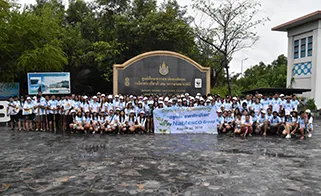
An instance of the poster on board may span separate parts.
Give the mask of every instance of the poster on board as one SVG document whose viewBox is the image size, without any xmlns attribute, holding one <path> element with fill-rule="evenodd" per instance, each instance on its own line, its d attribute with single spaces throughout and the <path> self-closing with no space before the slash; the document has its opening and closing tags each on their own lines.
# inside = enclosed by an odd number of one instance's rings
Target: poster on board
<svg viewBox="0 0 321 196">
<path fill-rule="evenodd" d="M 37 94 L 40 90 L 43 94 L 70 94 L 71 92 L 70 77 L 70 73 L 68 72 L 45 72 L 41 73 L 28 73 L 28 94 L 31 95 Z"/>
<path fill-rule="evenodd" d="M 9 97 L 19 96 L 19 83 L 0 83 L 0 100 L 5 100 L 9 99 Z"/>
</svg>

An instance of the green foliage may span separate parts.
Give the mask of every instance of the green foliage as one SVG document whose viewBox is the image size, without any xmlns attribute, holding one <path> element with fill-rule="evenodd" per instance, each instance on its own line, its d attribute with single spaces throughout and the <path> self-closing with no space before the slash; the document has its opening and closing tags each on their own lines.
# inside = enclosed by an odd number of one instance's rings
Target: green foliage
<svg viewBox="0 0 321 196">
<path fill-rule="evenodd" d="M 278 87 L 285 88 L 286 86 L 287 63 L 287 59 L 284 55 L 280 55 L 277 59 L 270 64 L 267 65 L 262 62 L 248 69 L 244 72 L 244 76 L 242 77 L 238 74 L 231 78 L 231 84 L 233 95 L 240 95 L 242 91 L 251 89 L 260 88 Z M 213 88 L 211 92 L 215 94 L 228 95 L 228 89 L 226 85 L 222 85 L 215 88 Z"/>
<path fill-rule="evenodd" d="M 315 103 L 315 100 L 313 99 L 308 99 L 306 103 L 307 110 L 308 109 L 313 110 L 317 109 L 317 107 Z"/>
</svg>

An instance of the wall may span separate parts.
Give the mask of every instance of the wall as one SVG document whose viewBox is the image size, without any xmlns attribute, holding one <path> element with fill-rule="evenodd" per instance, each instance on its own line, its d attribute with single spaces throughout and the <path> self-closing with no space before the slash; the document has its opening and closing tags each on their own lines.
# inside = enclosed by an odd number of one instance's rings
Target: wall
<svg viewBox="0 0 321 196">
<path fill-rule="evenodd" d="M 321 66 L 320 68 L 321 58 L 320 50 L 321 44 L 321 20 L 302 25 L 289 30 L 288 31 L 288 58 L 287 81 L 287 87 L 298 88 L 310 88 L 311 92 L 302 94 L 308 98 L 315 98 L 317 106 L 321 108 L 321 87 L 317 88 L 317 84 L 321 84 Z M 303 39 L 301 38 L 308 38 L 309 36 L 313 36 L 312 56 L 307 56 L 308 50 L 308 40 L 306 39 L 306 56 L 302 58 L 300 54 L 301 50 L 301 41 L 299 41 L 299 58 L 294 59 L 294 41 Z M 291 81 L 293 77 L 294 81 Z"/>
</svg>

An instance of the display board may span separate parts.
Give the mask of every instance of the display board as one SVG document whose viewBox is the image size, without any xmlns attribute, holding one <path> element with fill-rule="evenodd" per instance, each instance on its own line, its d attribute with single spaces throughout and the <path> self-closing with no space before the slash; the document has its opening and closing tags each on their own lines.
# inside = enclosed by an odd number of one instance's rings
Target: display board
<svg viewBox="0 0 321 196">
<path fill-rule="evenodd" d="M 36 94 L 40 91 L 44 94 L 70 94 L 71 92 L 70 73 L 68 72 L 45 72 L 43 73 L 28 73 L 28 94 L 32 95 Z"/>
</svg>

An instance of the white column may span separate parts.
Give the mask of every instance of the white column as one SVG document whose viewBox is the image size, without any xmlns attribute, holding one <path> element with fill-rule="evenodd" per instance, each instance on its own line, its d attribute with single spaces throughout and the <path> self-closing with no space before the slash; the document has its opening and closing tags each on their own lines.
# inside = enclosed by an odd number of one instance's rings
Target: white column
<svg viewBox="0 0 321 196">
<path fill-rule="evenodd" d="M 314 70 L 315 74 L 313 74 L 314 78 L 312 78 L 314 82 L 313 86 L 314 90 L 313 96 L 315 100 L 315 102 L 318 108 L 321 108 L 321 54 L 320 56 L 321 50 L 321 19 L 319 22 L 318 29 L 314 30 L 313 45 L 313 62 L 312 67 L 313 65 L 313 72 Z"/>
<path fill-rule="evenodd" d="M 293 50 L 294 45 L 293 47 L 294 42 L 292 34 L 290 37 L 288 34 L 288 50 L 287 67 L 287 82 L 286 87 L 290 87 L 292 78 L 293 76 L 292 70 L 293 68 L 293 56 L 294 48 Z"/>
</svg>

